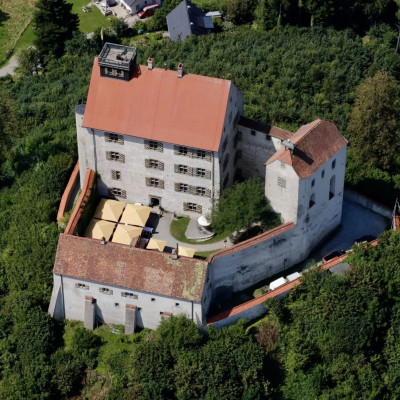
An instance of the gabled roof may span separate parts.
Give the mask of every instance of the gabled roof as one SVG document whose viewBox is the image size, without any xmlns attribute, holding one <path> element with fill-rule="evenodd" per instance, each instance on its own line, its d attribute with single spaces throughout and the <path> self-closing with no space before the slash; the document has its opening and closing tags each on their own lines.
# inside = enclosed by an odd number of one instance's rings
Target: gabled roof
<svg viewBox="0 0 400 400">
<path fill-rule="evenodd" d="M 130 81 L 119 80 L 100 76 L 100 71 L 96 58 L 94 62 L 83 122 L 84 127 L 107 131 L 132 136 L 213 151 L 218 151 L 221 138 L 229 95 L 231 81 L 186 73 L 182 78 L 178 78 L 177 72 L 158 68 L 152 70 L 140 65 Z"/>
<path fill-rule="evenodd" d="M 206 16 L 202 11 L 189 1 L 183 0 L 178 6 L 167 15 L 167 20 L 168 30 L 171 40 L 174 41 L 179 40 L 184 41 L 186 37 L 192 34 L 199 35 L 206 34 L 213 29 L 212 17 Z"/>
<path fill-rule="evenodd" d="M 320 167 L 336 154 L 340 150 L 347 145 L 347 141 L 341 134 L 333 123 L 318 119 L 299 128 L 298 131 L 291 136 L 290 140 L 295 146 L 293 152 L 283 146 L 265 163 L 270 164 L 277 160 L 292 166 L 300 178 L 306 178 L 310 176 Z"/>
<path fill-rule="evenodd" d="M 66 234 L 60 234 L 53 272 L 62 275 L 130 289 L 198 302 L 201 301 L 204 286 L 208 263 L 200 260 L 184 257 L 173 260 L 171 254 L 150 250 L 144 250 L 129 246 L 117 244 L 111 242 L 101 245 L 100 241 Z"/>
<path fill-rule="evenodd" d="M 250 119 L 243 116 L 241 116 L 239 120 L 238 124 L 247 128 L 261 132 L 282 140 L 285 140 L 291 137 L 293 134 L 290 132 L 281 128 Z"/>
</svg>

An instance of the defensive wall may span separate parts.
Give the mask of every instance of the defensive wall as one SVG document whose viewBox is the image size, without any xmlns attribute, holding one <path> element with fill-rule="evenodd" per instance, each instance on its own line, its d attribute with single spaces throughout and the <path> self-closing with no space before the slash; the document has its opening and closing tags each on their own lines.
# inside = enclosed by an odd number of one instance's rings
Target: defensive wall
<svg viewBox="0 0 400 400">
<path fill-rule="evenodd" d="M 366 208 L 386 218 L 392 218 L 392 214 L 393 210 L 382 204 L 350 188 L 346 187 L 344 193 L 344 199 L 349 200 Z"/>
<path fill-rule="evenodd" d="M 259 317 L 267 312 L 265 305 L 267 299 L 276 297 L 278 298 L 287 295 L 293 288 L 301 283 L 302 277 L 300 277 L 277 288 L 275 290 L 271 290 L 258 297 L 243 303 L 239 305 L 218 314 L 211 316 L 207 319 L 207 325 L 213 325 L 217 328 L 228 326 L 243 318 L 249 321 Z M 318 267 L 322 270 L 327 270 L 345 261 L 349 254 L 344 254 L 343 256 L 337 257 Z M 400 231 L 400 218 L 397 212 L 393 215 L 389 215 L 392 219 L 392 226 L 394 231 Z M 375 246 L 379 243 L 379 238 L 369 243 L 371 246 Z M 371 199 L 366 198 L 370 204 L 374 204 Z M 361 198 L 364 197 L 356 192 L 353 192 Z M 384 211 L 385 207 L 378 204 Z"/>
<path fill-rule="evenodd" d="M 67 209 L 68 205 L 72 199 L 71 198 L 74 192 L 74 189 L 78 183 L 79 177 L 79 161 L 78 161 L 75 166 L 70 177 L 61 199 L 57 215 L 57 221 L 60 221 L 64 216 L 66 211 L 68 211 Z"/>
</svg>

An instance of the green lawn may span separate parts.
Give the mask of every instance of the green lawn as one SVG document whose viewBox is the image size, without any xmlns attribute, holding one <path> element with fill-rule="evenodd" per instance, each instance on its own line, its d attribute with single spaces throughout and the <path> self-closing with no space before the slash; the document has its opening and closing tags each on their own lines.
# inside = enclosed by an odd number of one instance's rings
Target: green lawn
<svg viewBox="0 0 400 400">
<path fill-rule="evenodd" d="M 33 23 L 32 24 L 31 22 L 22 34 L 15 46 L 14 50 L 14 54 L 15 54 L 21 49 L 26 48 L 33 45 L 33 42 L 35 38 L 35 36 L 33 28 Z"/>
<path fill-rule="evenodd" d="M 91 12 L 85 13 L 82 9 L 83 7 L 88 5 L 91 2 L 88 0 L 67 0 L 68 3 L 72 4 L 72 13 L 78 14 L 80 22 L 79 28 L 81 32 L 87 33 L 95 31 L 97 28 L 106 27 L 110 26 L 109 16 L 105 17 L 95 5 L 91 5 Z"/>
<path fill-rule="evenodd" d="M 25 28 L 31 21 L 34 8 L 35 0 L 14 0 L 10 1 L 3 1 L 0 6 L 1 10 L 0 15 L 0 66 L 4 65 L 8 60 L 6 57 L 7 51 L 12 51 L 14 48 Z"/>
<path fill-rule="evenodd" d="M 212 238 L 206 241 L 199 242 L 194 240 L 186 239 L 185 232 L 189 223 L 190 219 L 186 217 L 183 217 L 172 221 L 170 228 L 170 232 L 173 237 L 179 241 L 186 243 L 193 244 L 199 244 L 197 245 L 206 244 L 210 244 L 218 242 L 228 237 L 232 233 L 227 231 L 216 235 Z M 198 254 L 200 253 L 195 253 Z"/>
</svg>

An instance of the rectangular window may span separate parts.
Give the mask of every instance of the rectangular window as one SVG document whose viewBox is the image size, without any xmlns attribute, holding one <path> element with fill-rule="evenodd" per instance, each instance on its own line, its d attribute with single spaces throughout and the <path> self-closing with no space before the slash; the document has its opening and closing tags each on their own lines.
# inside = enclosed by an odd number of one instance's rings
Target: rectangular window
<svg viewBox="0 0 400 400">
<path fill-rule="evenodd" d="M 138 295 L 136 294 L 135 294 L 128 292 L 121 292 L 121 297 L 123 297 L 131 299 L 138 299 Z"/>
<path fill-rule="evenodd" d="M 281 188 L 286 188 L 286 179 L 279 177 L 278 176 L 277 182 L 278 186 L 283 187 Z"/>
<path fill-rule="evenodd" d="M 110 195 L 113 196 L 119 197 L 125 199 L 126 199 L 126 191 L 119 188 L 112 187 L 108 189 Z"/>
<path fill-rule="evenodd" d="M 204 158 L 202 159 L 206 158 L 207 154 L 207 152 L 203 150 L 197 150 L 196 153 L 196 157 L 199 158 Z"/>
<path fill-rule="evenodd" d="M 194 203 L 187 203 L 187 209 L 190 211 L 197 211 L 198 205 Z"/>
<path fill-rule="evenodd" d="M 252 136 L 256 136 L 256 131 L 255 130 L 251 130 L 251 134 Z"/>
<path fill-rule="evenodd" d="M 148 168 L 163 170 L 164 170 L 164 163 L 158 160 L 152 159 L 145 159 L 145 167 Z"/>
<path fill-rule="evenodd" d="M 332 169 L 335 169 L 336 164 L 336 160 L 333 160 L 331 165 Z"/>
<path fill-rule="evenodd" d="M 232 114 L 232 110 L 229 115 L 229 123 L 231 123 L 233 115 Z"/>
<path fill-rule="evenodd" d="M 146 186 L 155 187 L 159 188 L 164 189 L 164 181 L 158 178 L 151 177 L 147 177 L 145 178 Z"/>
<path fill-rule="evenodd" d="M 266 135 L 265 137 L 267 141 L 270 141 L 271 140 L 271 136 L 267 134 Z"/>
<path fill-rule="evenodd" d="M 124 144 L 124 140 L 122 135 L 108 132 L 104 132 L 105 141 L 108 142 L 123 144 Z"/>
<path fill-rule="evenodd" d="M 178 146 L 177 154 L 180 155 L 187 155 L 188 153 L 188 148 L 183 146 Z"/>
<path fill-rule="evenodd" d="M 163 143 L 157 141 L 149 140 L 145 140 L 144 143 L 145 149 L 153 150 L 161 152 L 163 152 Z"/>
<path fill-rule="evenodd" d="M 178 167 L 177 172 L 183 174 L 188 174 L 188 166 L 184 165 L 178 165 Z"/>
<path fill-rule="evenodd" d="M 99 287 L 99 292 L 104 294 L 111 295 L 113 294 L 113 290 L 109 289 L 110 288 L 101 287 L 100 289 Z"/>
<path fill-rule="evenodd" d="M 85 284 L 80 283 L 76 283 L 75 286 L 76 288 L 85 290 L 89 290 L 89 286 Z"/>
<path fill-rule="evenodd" d="M 196 168 L 196 176 L 201 177 L 205 177 L 206 173 L 206 170 L 202 168 Z"/>
<path fill-rule="evenodd" d="M 312 179 L 311 183 L 311 187 L 314 187 L 315 183 L 315 179 Z"/>
<path fill-rule="evenodd" d="M 286 166 L 284 162 L 281 162 L 280 164 L 281 168 L 283 168 L 284 170 L 285 166 Z"/>
<path fill-rule="evenodd" d="M 325 170 L 322 170 L 321 175 L 322 178 L 324 178 L 325 174 Z"/>
<path fill-rule="evenodd" d="M 107 160 L 116 161 L 123 163 L 125 163 L 125 155 L 122 154 L 117 152 L 107 151 L 106 154 L 106 158 Z"/>
<path fill-rule="evenodd" d="M 181 192 L 188 192 L 189 188 L 189 185 L 187 184 L 179 183 L 178 186 L 178 191 Z"/>
<path fill-rule="evenodd" d="M 111 173 L 112 179 L 115 180 L 120 180 L 121 178 L 121 173 L 120 171 L 112 170 Z"/>
<path fill-rule="evenodd" d="M 202 187 L 196 187 L 196 194 L 198 195 L 205 196 L 206 194 L 206 188 Z"/>
</svg>

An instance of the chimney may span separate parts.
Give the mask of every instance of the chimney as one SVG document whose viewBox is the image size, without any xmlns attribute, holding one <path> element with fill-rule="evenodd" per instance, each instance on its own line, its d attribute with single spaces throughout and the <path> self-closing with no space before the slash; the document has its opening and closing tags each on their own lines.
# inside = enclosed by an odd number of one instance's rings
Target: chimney
<svg viewBox="0 0 400 400">
<path fill-rule="evenodd" d="M 148 70 L 152 70 L 154 67 L 154 58 L 148 58 L 147 62 L 148 66 Z"/>
<path fill-rule="evenodd" d="M 179 63 L 178 66 L 178 78 L 182 78 L 184 74 L 184 65 L 183 63 Z"/>
</svg>

